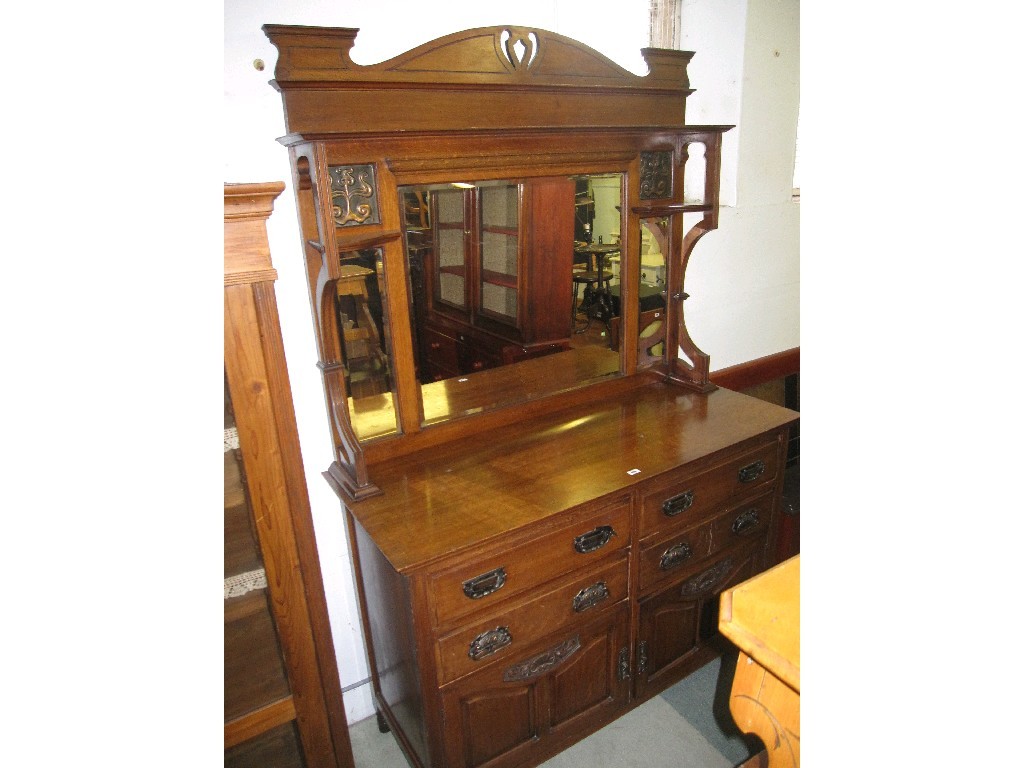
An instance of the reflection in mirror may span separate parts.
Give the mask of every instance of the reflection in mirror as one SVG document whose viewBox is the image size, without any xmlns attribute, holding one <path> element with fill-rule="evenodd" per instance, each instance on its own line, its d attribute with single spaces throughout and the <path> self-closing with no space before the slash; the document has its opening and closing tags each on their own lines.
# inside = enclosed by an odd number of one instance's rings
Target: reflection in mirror
<svg viewBox="0 0 1024 768">
<path fill-rule="evenodd" d="M 662 322 L 665 314 L 666 280 L 666 255 L 669 251 L 669 239 L 671 232 L 669 219 L 664 217 L 641 218 L 641 237 L 639 266 L 640 274 L 638 297 L 640 321 L 638 326 L 640 338 L 645 341 L 638 346 L 638 365 L 642 366 L 658 361 L 663 350 L 664 328 Z M 610 328 L 613 348 L 618 349 L 621 331 L 620 317 L 612 317 Z"/>
<path fill-rule="evenodd" d="M 641 239 L 639 264 L 640 274 L 638 295 L 639 325 L 638 365 L 643 366 L 655 363 L 661 359 L 664 348 L 663 342 L 666 329 L 664 322 L 666 308 L 667 274 L 667 256 L 670 252 L 671 223 L 668 217 L 650 217 L 641 219 Z"/>
<path fill-rule="evenodd" d="M 641 357 L 646 357 L 654 360 L 661 359 L 664 351 L 664 344 L 665 330 L 664 326 L 665 312 L 660 310 L 651 310 L 641 313 L 640 320 L 640 331 L 639 335 L 641 342 L 640 347 Z"/>
<path fill-rule="evenodd" d="M 336 282 L 335 298 L 335 315 L 341 341 L 346 387 L 352 424 L 357 436 L 361 440 L 397 432 L 389 340 L 382 252 L 380 247 L 340 253 L 340 276 Z"/>
<path fill-rule="evenodd" d="M 641 237 L 640 280 L 643 288 L 656 289 L 659 293 L 665 290 L 666 280 L 666 255 L 669 251 L 668 242 L 670 234 L 669 220 L 663 217 L 641 219 Z M 653 296 L 656 292 L 648 290 L 641 290 L 641 311 L 650 308 L 643 305 L 643 297 Z"/>
<path fill-rule="evenodd" d="M 415 362 L 426 425 L 575 388 L 619 372 L 619 356 L 609 341 L 609 324 L 617 312 L 618 280 L 615 274 L 621 218 L 622 175 L 475 180 L 399 187 L 404 236 L 410 279 Z"/>
</svg>

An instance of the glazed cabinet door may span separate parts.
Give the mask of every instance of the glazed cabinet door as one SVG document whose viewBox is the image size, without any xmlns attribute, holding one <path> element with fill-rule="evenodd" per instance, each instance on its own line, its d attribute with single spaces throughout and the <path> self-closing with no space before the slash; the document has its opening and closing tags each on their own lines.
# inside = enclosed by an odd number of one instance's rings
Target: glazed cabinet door
<svg viewBox="0 0 1024 768">
<path fill-rule="evenodd" d="M 225 766 L 231 768 L 267 763 L 286 768 L 306 768 L 298 731 L 293 719 L 294 707 L 291 688 L 267 591 L 266 574 L 254 522 L 229 393 L 225 387 L 224 514 L 224 709 L 225 723 L 232 727 L 226 735 Z M 278 713 L 279 723 L 267 728 L 262 723 L 271 719 L 272 713 Z M 236 731 L 245 735 L 233 738 Z"/>
<path fill-rule="evenodd" d="M 284 183 L 225 184 L 224 295 L 225 446 L 224 451 L 224 768 L 271 766 L 275 768 L 351 768 L 353 764 L 338 669 L 329 624 L 277 312 L 265 222 Z"/>
<path fill-rule="evenodd" d="M 434 191 L 431 197 L 433 214 L 434 272 L 433 277 L 435 306 L 444 305 L 455 310 L 458 317 L 468 317 L 469 308 L 470 262 L 468 255 L 469 248 L 471 204 L 466 193 L 457 189 Z"/>
<path fill-rule="evenodd" d="M 518 327 L 519 307 L 520 246 L 519 237 L 520 186 L 509 183 L 479 188 L 480 229 L 479 240 L 479 256 L 480 260 L 478 310 L 480 314 L 509 326 Z"/>
<path fill-rule="evenodd" d="M 447 768 L 510 768 L 543 759 L 622 713 L 628 702 L 629 691 L 628 606 L 624 604 L 601 620 L 583 627 L 566 630 L 526 649 L 519 655 L 458 680 L 442 691 Z"/>
<path fill-rule="evenodd" d="M 763 568 L 763 546 L 747 545 L 723 553 L 716 558 L 690 570 L 684 578 L 670 587 L 641 600 L 639 610 L 639 632 L 637 650 L 636 697 L 641 700 L 664 689 L 692 670 L 702 659 L 697 658 L 705 642 L 716 636 L 718 620 L 718 599 L 722 591 L 752 576 Z"/>
</svg>

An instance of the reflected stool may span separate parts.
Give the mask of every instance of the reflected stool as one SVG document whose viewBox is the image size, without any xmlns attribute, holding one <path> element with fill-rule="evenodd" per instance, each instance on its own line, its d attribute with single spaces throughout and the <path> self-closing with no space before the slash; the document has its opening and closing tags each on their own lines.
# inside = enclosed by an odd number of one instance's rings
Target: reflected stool
<svg viewBox="0 0 1024 768">
<path fill-rule="evenodd" d="M 573 284 L 573 292 L 572 313 L 570 330 L 575 333 L 583 333 L 589 329 L 591 321 L 589 310 L 592 301 L 594 290 L 594 285 L 600 280 L 597 272 L 590 271 L 574 272 L 572 280 Z M 586 316 L 586 321 L 581 327 L 578 322 L 578 317 L 581 312 Z M 579 287 L 584 286 L 582 304 L 579 300 Z"/>
</svg>

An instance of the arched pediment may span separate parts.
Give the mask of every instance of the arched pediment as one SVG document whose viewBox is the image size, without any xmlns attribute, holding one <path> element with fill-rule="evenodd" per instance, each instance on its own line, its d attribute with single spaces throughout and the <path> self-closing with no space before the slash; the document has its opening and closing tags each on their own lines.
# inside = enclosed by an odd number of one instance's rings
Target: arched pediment
<svg viewBox="0 0 1024 768">
<path fill-rule="evenodd" d="M 379 63 L 359 65 L 350 58 L 359 30 L 348 28 L 324 28 L 266 25 L 263 29 L 279 53 L 273 84 L 284 94 L 289 134 L 308 134 L 313 125 L 335 124 L 339 133 L 411 131 L 584 127 L 675 127 L 685 125 L 685 99 L 691 92 L 686 71 L 692 52 L 657 49 L 641 50 L 649 70 L 646 75 L 635 75 L 601 53 L 573 39 L 546 30 L 512 26 L 476 28 L 443 36 Z M 515 91 L 514 109 L 510 107 L 508 91 Z"/>
</svg>

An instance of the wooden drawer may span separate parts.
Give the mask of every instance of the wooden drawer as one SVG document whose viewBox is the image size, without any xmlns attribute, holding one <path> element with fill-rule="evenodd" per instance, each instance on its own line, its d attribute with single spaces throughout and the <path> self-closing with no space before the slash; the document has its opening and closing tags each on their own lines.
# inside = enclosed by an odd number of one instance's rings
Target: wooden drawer
<svg viewBox="0 0 1024 768">
<path fill-rule="evenodd" d="M 768 530 L 774 499 L 771 491 L 753 500 L 733 507 L 726 513 L 715 518 L 712 522 L 710 554 L 715 554 L 725 548 L 744 541 L 758 538 L 764 536 Z"/>
<path fill-rule="evenodd" d="M 459 365 L 457 348 L 455 339 L 430 328 L 424 328 L 424 340 L 427 348 L 428 362 L 432 367 L 453 371 L 459 371 Z"/>
<path fill-rule="evenodd" d="M 711 539 L 712 521 L 708 521 L 671 537 L 645 546 L 640 554 L 640 565 L 639 588 L 642 592 L 663 580 L 670 578 L 686 567 L 700 561 L 711 551 Z"/>
<path fill-rule="evenodd" d="M 469 373 L 501 366 L 500 353 L 496 347 L 484 340 L 459 333 L 457 337 L 457 345 L 458 365 L 461 373 Z"/>
<path fill-rule="evenodd" d="M 626 552 L 611 562 L 591 568 L 573 577 L 560 580 L 542 590 L 535 596 L 528 596 L 475 619 L 464 627 L 440 639 L 437 646 L 439 674 L 442 683 L 450 682 L 466 674 L 479 670 L 492 662 L 517 656 L 522 648 L 532 645 L 548 634 L 595 616 L 613 607 L 628 596 L 628 562 Z"/>
<path fill-rule="evenodd" d="M 779 450 L 778 441 L 773 441 L 694 474 L 685 468 L 673 471 L 652 480 L 641 489 L 640 537 L 683 527 L 714 512 L 715 508 L 737 496 L 747 496 L 775 480 L 777 475 Z"/>
<path fill-rule="evenodd" d="M 642 593 L 654 586 L 671 579 L 682 571 L 734 544 L 762 536 L 767 532 L 773 501 L 773 492 L 769 491 L 756 499 L 731 508 L 712 518 L 683 531 L 644 545 L 640 555 L 639 589 Z"/>
<path fill-rule="evenodd" d="M 489 609 L 561 575 L 570 573 L 628 548 L 630 541 L 630 505 L 628 495 L 590 514 L 578 516 L 575 522 L 557 530 L 471 560 L 432 576 L 428 584 L 433 606 L 435 626 L 442 626 L 476 611 Z"/>
</svg>

